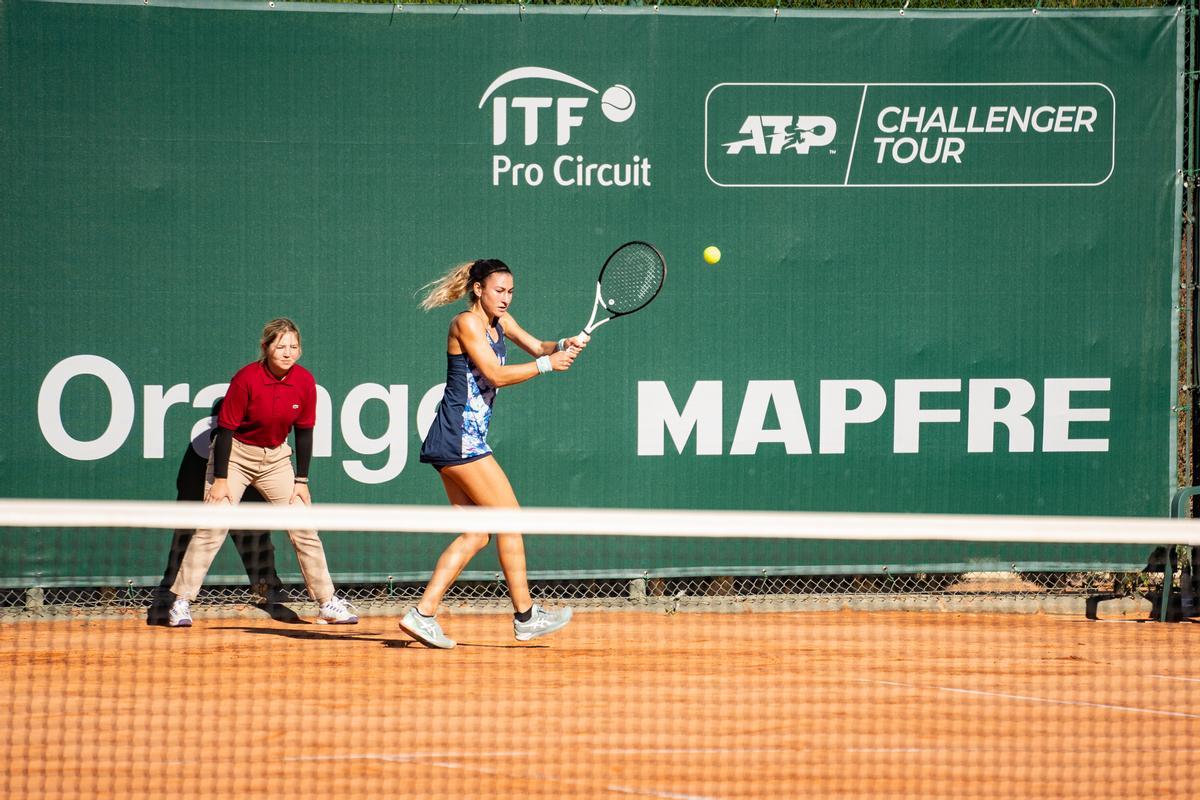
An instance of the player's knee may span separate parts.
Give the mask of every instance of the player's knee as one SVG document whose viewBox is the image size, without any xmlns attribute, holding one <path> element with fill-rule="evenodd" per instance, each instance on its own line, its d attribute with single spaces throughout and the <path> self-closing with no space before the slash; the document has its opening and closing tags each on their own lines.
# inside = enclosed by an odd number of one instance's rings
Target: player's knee
<svg viewBox="0 0 1200 800">
<path fill-rule="evenodd" d="M 474 552 L 481 550 L 490 542 L 491 535 L 486 533 L 463 533 L 460 540 Z"/>
</svg>

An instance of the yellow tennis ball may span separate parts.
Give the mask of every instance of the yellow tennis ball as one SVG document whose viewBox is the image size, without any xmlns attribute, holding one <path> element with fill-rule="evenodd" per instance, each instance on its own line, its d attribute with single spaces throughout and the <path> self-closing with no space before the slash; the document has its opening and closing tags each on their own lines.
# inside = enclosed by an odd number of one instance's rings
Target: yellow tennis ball
<svg viewBox="0 0 1200 800">
<path fill-rule="evenodd" d="M 716 264 L 721 258 L 721 250 L 715 246 L 707 246 L 703 252 L 703 257 L 706 262 L 710 264 Z"/>
</svg>

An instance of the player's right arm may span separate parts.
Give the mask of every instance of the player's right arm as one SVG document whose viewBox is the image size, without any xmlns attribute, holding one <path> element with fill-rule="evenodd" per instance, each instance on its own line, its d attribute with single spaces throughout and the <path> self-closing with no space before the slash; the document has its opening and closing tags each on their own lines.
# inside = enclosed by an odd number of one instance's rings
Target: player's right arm
<svg viewBox="0 0 1200 800">
<path fill-rule="evenodd" d="M 484 323 L 474 314 L 465 312 L 456 316 L 450 325 L 450 341 L 458 345 L 459 351 L 468 355 L 487 381 L 497 388 L 518 384 L 533 378 L 541 373 L 536 362 L 508 365 L 500 365 L 487 343 Z M 565 350 L 545 357 L 554 371 L 563 371 L 569 368 L 575 357 L 576 351 Z"/>
</svg>

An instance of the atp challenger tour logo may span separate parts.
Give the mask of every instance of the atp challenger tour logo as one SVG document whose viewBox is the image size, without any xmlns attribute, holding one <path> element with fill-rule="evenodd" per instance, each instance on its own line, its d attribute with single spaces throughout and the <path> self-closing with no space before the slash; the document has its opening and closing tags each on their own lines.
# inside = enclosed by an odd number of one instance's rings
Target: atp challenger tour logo
<svg viewBox="0 0 1200 800">
<path fill-rule="evenodd" d="M 491 185 L 540 187 L 549 180 L 562 187 L 639 187 L 651 185 L 651 162 L 644 155 L 621 153 L 615 161 L 611 150 L 621 138 L 613 135 L 613 127 L 626 125 L 637 111 L 637 99 L 631 87 L 617 83 L 602 91 L 566 73 L 542 67 L 524 66 L 507 71 L 495 79 L 479 99 L 479 110 L 490 104 L 493 147 L 506 151 L 492 153 Z M 592 113 L 594 96 L 599 96 L 599 114 Z M 548 88 L 556 90 L 553 95 L 534 92 Z M 569 94 L 562 87 L 577 91 Z M 568 147 L 576 152 L 561 152 Z"/>
<path fill-rule="evenodd" d="M 1106 182 L 1115 167 L 1115 96 L 1100 83 L 827 84 L 729 83 L 712 87 L 705 103 L 705 170 L 712 183 L 721 186 L 1093 186 Z"/>
<path fill-rule="evenodd" d="M 837 123 L 833 118 L 826 116 L 796 116 L 753 115 L 748 117 L 738 132 L 749 137 L 723 145 L 727 155 L 736 155 L 749 146 L 758 155 L 778 155 L 787 150 L 803 155 L 809 153 L 813 147 L 823 147 L 833 142 L 837 131 Z"/>
</svg>

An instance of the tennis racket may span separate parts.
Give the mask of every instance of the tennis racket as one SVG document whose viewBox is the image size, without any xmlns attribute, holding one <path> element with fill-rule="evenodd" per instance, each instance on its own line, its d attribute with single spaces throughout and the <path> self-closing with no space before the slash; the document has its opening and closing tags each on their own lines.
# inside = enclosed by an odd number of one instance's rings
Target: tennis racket
<svg viewBox="0 0 1200 800">
<path fill-rule="evenodd" d="M 597 279 L 595 299 L 591 317 L 578 337 L 586 342 L 594 330 L 610 320 L 633 313 L 645 307 L 657 296 L 665 281 L 666 263 L 661 253 L 651 244 L 641 241 L 632 241 L 618 247 L 606 260 Z M 607 315 L 598 318 L 602 311 Z"/>
</svg>

